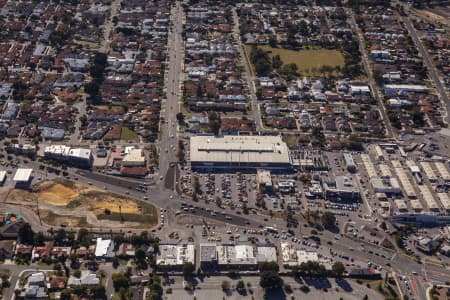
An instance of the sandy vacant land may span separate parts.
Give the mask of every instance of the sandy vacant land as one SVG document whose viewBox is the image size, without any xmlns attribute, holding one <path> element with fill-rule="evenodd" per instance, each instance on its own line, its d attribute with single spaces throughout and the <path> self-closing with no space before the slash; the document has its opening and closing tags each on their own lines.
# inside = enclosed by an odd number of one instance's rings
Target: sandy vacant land
<svg viewBox="0 0 450 300">
<path fill-rule="evenodd" d="M 59 179 L 54 181 L 48 181 L 40 183 L 34 186 L 32 192 L 15 189 L 11 190 L 6 200 L 9 204 L 32 205 L 38 203 L 44 218 L 50 225 L 66 223 L 70 226 L 85 226 L 98 220 L 109 221 L 116 223 L 129 224 L 134 224 L 138 227 L 150 227 L 155 225 L 158 221 L 158 216 L 156 208 L 152 205 L 119 195 L 108 192 L 75 182 L 63 179 Z"/>
<path fill-rule="evenodd" d="M 58 206 L 64 206 L 66 205 L 79 196 L 79 192 L 64 185 L 59 183 L 54 183 L 49 185 L 49 187 L 42 190 L 38 194 L 39 201 Z"/>
<path fill-rule="evenodd" d="M 86 217 L 77 217 L 64 215 L 59 215 L 47 210 L 40 210 L 40 215 L 42 219 L 45 223 L 50 225 L 53 226 L 59 226 L 63 224 L 68 227 L 87 227 L 88 225 L 88 221 L 87 223 Z"/>
</svg>

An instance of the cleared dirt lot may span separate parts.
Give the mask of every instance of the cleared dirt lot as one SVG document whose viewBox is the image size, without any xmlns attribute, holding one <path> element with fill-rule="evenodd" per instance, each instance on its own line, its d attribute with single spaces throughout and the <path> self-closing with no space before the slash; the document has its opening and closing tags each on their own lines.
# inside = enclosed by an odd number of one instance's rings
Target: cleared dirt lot
<svg viewBox="0 0 450 300">
<path fill-rule="evenodd" d="M 6 198 L 7 203 L 34 207 L 39 204 L 40 212 L 45 221 L 51 225 L 58 225 L 63 223 L 72 226 L 82 227 L 90 224 L 94 225 L 101 220 L 106 225 L 111 225 L 116 227 L 120 225 L 134 227 L 151 227 L 157 224 L 158 220 L 158 216 L 156 208 L 151 204 L 142 202 L 75 182 L 63 179 L 59 179 L 54 181 L 46 181 L 33 186 L 32 192 L 15 189 L 11 190 Z"/>
</svg>

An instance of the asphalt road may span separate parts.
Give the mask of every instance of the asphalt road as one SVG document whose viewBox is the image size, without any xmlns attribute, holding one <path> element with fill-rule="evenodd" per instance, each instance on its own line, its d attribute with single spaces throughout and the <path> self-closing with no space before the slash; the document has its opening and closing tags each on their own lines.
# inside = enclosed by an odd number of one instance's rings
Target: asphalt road
<svg viewBox="0 0 450 300">
<path fill-rule="evenodd" d="M 171 18 L 172 26 L 169 33 L 168 54 L 168 67 L 165 85 L 166 91 L 166 96 L 164 117 L 165 121 L 161 124 L 160 143 L 160 153 L 159 168 L 161 176 L 165 176 L 171 163 L 177 162 L 176 151 L 178 143 L 177 123 L 176 116 L 179 111 L 179 105 L 178 101 L 181 96 L 180 93 L 180 81 L 182 74 L 182 64 L 183 60 L 182 47 L 182 25 L 183 11 L 179 1 L 173 9 Z"/>
<path fill-rule="evenodd" d="M 101 42 L 100 43 L 99 51 L 105 53 L 109 52 L 110 44 L 110 34 L 113 27 L 113 18 L 118 15 L 120 7 L 120 0 L 114 0 L 110 5 L 111 10 L 110 13 L 109 17 L 106 21 L 103 30 L 103 37 Z"/>
<path fill-rule="evenodd" d="M 264 130 L 259 109 L 258 100 L 256 96 L 256 90 L 254 81 L 251 74 L 250 69 L 249 63 L 246 58 L 244 50 L 240 36 L 239 23 L 239 18 L 235 8 L 233 8 L 233 18 L 234 24 L 233 31 L 234 39 L 237 41 L 238 45 L 241 62 L 244 67 L 244 78 L 247 82 L 247 84 L 249 91 L 250 102 L 252 108 L 253 118 L 255 122 L 256 131 L 260 132 Z"/>
<path fill-rule="evenodd" d="M 128 196 L 139 200 L 148 201 L 162 208 L 166 208 L 172 212 L 180 209 L 180 202 L 184 201 L 198 207 L 192 214 L 206 220 L 211 219 L 238 226 L 247 227 L 272 226 L 282 230 L 287 230 L 283 220 L 261 215 L 238 215 L 231 209 L 220 209 L 213 205 L 208 205 L 204 203 L 194 203 L 190 200 L 183 199 L 172 190 L 173 181 L 177 173 L 171 170 L 170 163 L 176 161 L 176 156 L 173 148 L 177 146 L 177 132 L 176 115 L 179 110 L 178 104 L 180 87 L 180 77 L 182 73 L 182 18 L 183 14 L 181 6 L 178 2 L 173 11 L 172 18 L 173 23 L 169 40 L 169 57 L 166 81 L 167 95 L 165 106 L 164 116 L 167 123 L 162 123 L 160 142 L 160 173 L 164 180 L 160 180 L 156 186 L 150 186 L 145 194 L 136 190 L 142 183 L 141 181 L 124 179 L 93 172 L 68 169 L 71 177 L 76 176 L 80 182 L 89 183 L 99 188 L 105 188 L 109 191 Z M 421 300 L 428 280 L 436 281 L 440 278 L 450 278 L 450 272 L 441 266 L 429 264 L 421 265 L 401 254 L 395 254 L 390 257 L 384 258 L 370 253 L 366 250 L 371 248 L 373 253 L 377 251 L 384 251 L 379 246 L 366 245 L 362 249 L 361 242 L 346 238 L 341 238 L 338 242 L 334 238 L 334 234 L 330 232 L 324 232 L 321 236 L 323 247 L 329 241 L 333 243 L 329 248 L 343 253 L 360 261 L 370 261 L 386 269 L 394 271 L 401 275 L 409 276 L 414 271 L 418 272 L 419 280 L 413 279 L 416 285 L 417 298 Z M 46 230 L 45 224 L 41 226 L 36 214 L 24 215 L 29 213 L 22 209 L 21 213 L 31 223 L 34 229 Z M 362 50 L 364 61 L 364 65 L 367 71 L 375 97 L 380 100 L 370 69 L 366 53 Z M 295 230 L 297 236 L 310 233 L 309 229 L 299 228 Z M 249 72 L 247 62 L 245 64 L 250 90 L 254 89 Z M 32 166 L 36 170 L 40 164 L 36 162 L 21 165 L 24 166 Z M 205 210 L 209 207 L 217 211 L 215 217 Z M 261 121 L 254 107 L 255 119 L 257 124 Z M 252 105 L 256 104 L 256 96 L 252 96 Z M 231 217 L 231 221 L 227 219 L 221 211 Z M 357 34 L 362 46 L 361 34 Z M 7 210 L 11 207 L 2 206 Z M 239 44 L 241 49 L 242 57 L 242 45 Z M 254 91 L 250 94 L 255 95 Z M 390 268 L 387 263 L 391 264 Z"/>
<path fill-rule="evenodd" d="M 438 74 L 434 66 L 431 62 L 431 59 L 427 51 L 420 40 L 414 27 L 408 17 L 403 17 L 403 21 L 408 31 L 412 38 L 415 45 L 422 57 L 422 59 L 428 70 L 428 74 L 433 81 L 435 86 L 438 91 L 446 113 L 445 117 L 446 123 L 450 122 L 450 116 L 448 112 L 450 105 L 450 100 L 445 88 L 442 83 Z"/>
<path fill-rule="evenodd" d="M 367 54 L 364 48 L 364 44 L 363 42 L 364 38 L 357 24 L 353 11 L 350 11 L 352 17 L 350 18 L 353 29 L 357 36 L 359 45 L 359 49 L 361 53 L 363 65 L 366 73 L 368 77 L 368 82 L 373 96 L 377 102 L 379 107 L 379 110 L 383 118 L 386 129 L 386 136 L 395 138 L 395 131 L 393 130 L 386 112 L 382 99 L 379 94 L 376 82 L 375 82 L 372 71 Z"/>
</svg>

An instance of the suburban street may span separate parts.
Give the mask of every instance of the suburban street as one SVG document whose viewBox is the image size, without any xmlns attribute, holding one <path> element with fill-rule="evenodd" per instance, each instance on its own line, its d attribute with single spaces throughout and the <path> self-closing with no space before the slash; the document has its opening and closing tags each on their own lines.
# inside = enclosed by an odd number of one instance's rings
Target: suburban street
<svg viewBox="0 0 450 300">
<path fill-rule="evenodd" d="M 162 177 L 166 177 L 170 167 L 175 167 L 177 160 L 176 154 L 177 146 L 177 121 L 176 116 L 179 110 L 179 106 L 178 102 L 181 96 L 180 82 L 182 74 L 182 46 L 183 42 L 181 34 L 182 32 L 182 26 L 183 12 L 182 7 L 178 1 L 171 16 L 172 26 L 169 32 L 168 57 L 167 73 L 165 85 L 166 91 L 166 100 L 164 106 L 164 122 L 161 123 L 160 136 L 160 147 L 159 172 Z M 174 176 L 170 176 L 167 180 L 174 180 Z M 162 182 L 162 178 L 159 180 Z M 163 187 L 163 185 L 158 186 Z"/>
<path fill-rule="evenodd" d="M 261 118 L 258 101 L 256 94 L 255 82 L 251 73 L 249 64 L 247 60 L 245 52 L 244 47 L 241 40 L 240 33 L 239 17 L 238 16 L 235 8 L 233 8 L 233 19 L 234 23 L 233 30 L 233 34 L 234 38 L 237 42 L 240 59 L 242 64 L 244 68 L 244 72 L 243 76 L 246 81 L 249 92 L 250 102 L 251 107 L 257 133 L 258 132 L 262 132 L 264 129 Z"/>
<path fill-rule="evenodd" d="M 428 52 L 424 47 L 418 36 L 416 31 L 413 25 L 408 17 L 403 17 L 402 19 L 408 31 L 412 38 L 414 43 L 422 58 L 424 63 L 426 66 L 430 76 L 438 92 L 443 105 L 444 115 L 446 122 L 450 122 L 450 115 L 448 110 L 450 109 L 450 99 L 444 85 L 443 85 L 441 80 L 432 62 Z"/>
<path fill-rule="evenodd" d="M 371 68 L 367 54 L 364 48 L 364 41 L 363 43 L 364 38 L 361 31 L 358 26 L 354 15 L 353 11 L 350 11 L 351 19 L 350 17 L 352 27 L 353 27 L 357 37 L 362 58 L 362 62 L 365 70 L 365 73 L 368 77 L 368 83 L 370 87 L 373 96 L 378 104 L 378 108 L 384 121 L 383 123 L 386 129 L 386 137 L 395 137 L 396 134 L 391 125 L 385 109 L 384 104 L 380 95 L 378 89 L 377 85 L 373 76 L 372 68 Z"/>
<path fill-rule="evenodd" d="M 113 2 L 112 0 L 110 7 L 111 11 L 107 20 L 104 26 L 103 35 L 100 45 L 99 50 L 99 52 L 107 53 L 109 51 L 110 45 L 110 36 L 111 32 L 113 29 L 113 19 L 118 15 L 121 1 L 119 0 L 114 0 Z"/>
<path fill-rule="evenodd" d="M 0 6 L 6 29 L 0 53 L 7 65 L 0 85 L 2 134 L 0 168 L 2 176 L 2 239 L 9 239 L 0 270 L 10 274 L 11 288 L 5 288 L 2 299 L 13 300 L 16 285 L 24 291 L 28 286 L 18 282 L 31 272 L 57 270 L 47 260 L 75 252 L 82 263 L 81 270 L 91 269 L 87 261 L 96 259 L 108 299 L 118 299 L 123 290 L 113 289 L 112 274 L 119 272 L 129 276 L 123 281 L 142 280 L 139 292 L 162 293 L 168 299 L 217 298 L 239 299 L 235 279 L 222 276 L 235 268 L 255 299 L 268 298 L 275 286 L 283 294 L 272 299 L 322 299 L 348 295 L 352 299 L 387 297 L 420 300 L 428 299 L 431 286 L 450 283 L 450 163 L 448 151 L 450 131 L 431 122 L 441 107 L 437 95 L 447 110 L 438 116 L 450 123 L 450 99 L 434 52 L 425 48 L 424 35 L 443 29 L 416 23 L 412 16 L 403 17 L 396 1 L 382 5 L 340 6 L 252 1 L 244 4 L 185 1 L 115 1 L 98 3 L 30 4 L 30 11 L 10 0 Z M 252 45 L 261 48 L 250 61 L 245 47 Z M 158 290 L 157 280 L 137 276 L 160 274 L 164 286 Z M 279 275 L 295 289 L 289 293 L 283 283 L 274 283 Z M 230 296 L 220 285 L 226 280 L 232 281 Z M 313 271 L 307 270 L 310 261 L 318 262 Z M 97 284 L 93 283 L 71 282 L 70 286 Z M 61 6 L 71 13 L 62 18 Z M 65 20 L 80 32 L 64 26 Z M 265 266 L 263 262 L 276 262 L 276 266 Z M 430 80 L 422 73 L 426 65 Z M 432 14 L 425 8 L 415 11 Z M 75 275 L 70 267 L 65 275 Z"/>
</svg>

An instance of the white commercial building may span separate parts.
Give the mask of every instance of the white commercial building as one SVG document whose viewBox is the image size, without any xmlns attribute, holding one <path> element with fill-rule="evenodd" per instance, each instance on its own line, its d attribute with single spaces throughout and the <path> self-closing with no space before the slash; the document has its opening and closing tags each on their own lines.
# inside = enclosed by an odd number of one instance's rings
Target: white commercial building
<svg viewBox="0 0 450 300">
<path fill-rule="evenodd" d="M 264 246 L 257 246 L 257 262 L 277 262 L 277 256 L 276 249 L 275 247 L 271 245 L 265 245 L 267 246 L 262 245 Z"/>
<path fill-rule="evenodd" d="M 409 93 L 424 93 L 428 91 L 429 89 L 425 86 L 421 85 L 401 84 L 388 84 L 383 86 L 383 90 L 386 96 L 391 97 L 393 97 L 399 95 L 403 95 Z"/>
<path fill-rule="evenodd" d="M 87 148 L 71 148 L 70 146 L 62 145 L 51 145 L 44 148 L 44 157 L 50 159 L 65 161 L 73 165 L 82 167 L 86 167 L 90 168 L 93 162 L 93 158 L 91 149 Z"/>
<path fill-rule="evenodd" d="M 394 194 L 400 194 L 401 190 L 400 185 L 397 179 L 393 177 L 389 177 L 391 178 L 372 178 L 371 177 L 370 182 L 375 192 L 375 193 Z"/>
<path fill-rule="evenodd" d="M 305 263 L 309 261 L 313 261 L 315 262 L 319 261 L 319 258 L 317 252 L 313 251 L 310 251 L 300 250 L 297 252 L 298 260 L 298 264 Z"/>
<path fill-rule="evenodd" d="M 257 181 L 258 185 L 268 189 L 271 189 L 273 185 L 270 171 L 266 170 L 258 170 L 257 173 Z"/>
<path fill-rule="evenodd" d="M 156 263 L 159 267 L 164 268 L 178 268 L 182 267 L 186 263 L 191 263 L 195 265 L 195 244 L 161 244 L 159 247 L 159 251 L 157 255 Z"/>
<path fill-rule="evenodd" d="M 249 245 L 217 245 L 218 261 L 219 266 L 237 267 L 245 267 L 256 268 L 257 264 L 256 252 L 253 246 Z"/>
<path fill-rule="evenodd" d="M 259 246 L 244 244 L 240 245 L 230 244 L 217 245 L 213 242 L 208 244 L 200 244 L 200 260 L 201 266 L 206 268 L 225 269 L 233 268 L 240 269 L 256 269 L 259 262 L 277 262 L 276 248 L 272 245 L 257 245 Z"/>
<path fill-rule="evenodd" d="M 33 169 L 29 168 L 18 168 L 13 178 L 13 181 L 18 185 L 28 185 L 30 182 Z"/>
<path fill-rule="evenodd" d="M 7 173 L 6 171 L 0 171 L 0 184 L 3 184 L 4 183 L 6 179 Z"/>
<path fill-rule="evenodd" d="M 132 167 L 145 166 L 146 164 L 146 158 L 144 154 L 142 149 L 131 149 L 124 157 L 122 161 L 122 166 L 127 167 Z"/>
<path fill-rule="evenodd" d="M 350 94 L 353 95 L 370 95 L 371 91 L 370 92 L 370 87 L 367 85 L 351 85 L 349 86 Z"/>
<path fill-rule="evenodd" d="M 98 258 L 111 258 L 115 256 L 114 247 L 114 241 L 110 239 L 105 240 L 101 238 L 97 238 L 96 243 L 95 256 Z"/>
<path fill-rule="evenodd" d="M 291 160 L 287 146 L 280 136 L 236 136 L 230 135 L 221 137 L 205 136 L 195 136 L 190 138 L 190 156 L 191 166 L 195 169 L 214 169 L 221 168 L 258 169 L 260 168 L 274 170 L 274 169 L 283 170 L 291 168 Z"/>
<path fill-rule="evenodd" d="M 74 276 L 73 275 L 69 277 L 68 282 L 68 286 L 81 286 L 79 285 L 87 286 L 98 285 L 100 282 L 100 280 L 95 273 L 91 273 L 88 271 L 82 271 L 80 278 L 78 278 Z"/>
<path fill-rule="evenodd" d="M 318 253 L 314 251 L 299 250 L 296 245 L 289 243 L 281 243 L 282 262 L 285 267 L 294 267 L 299 265 L 308 261 L 320 261 Z"/>
</svg>

